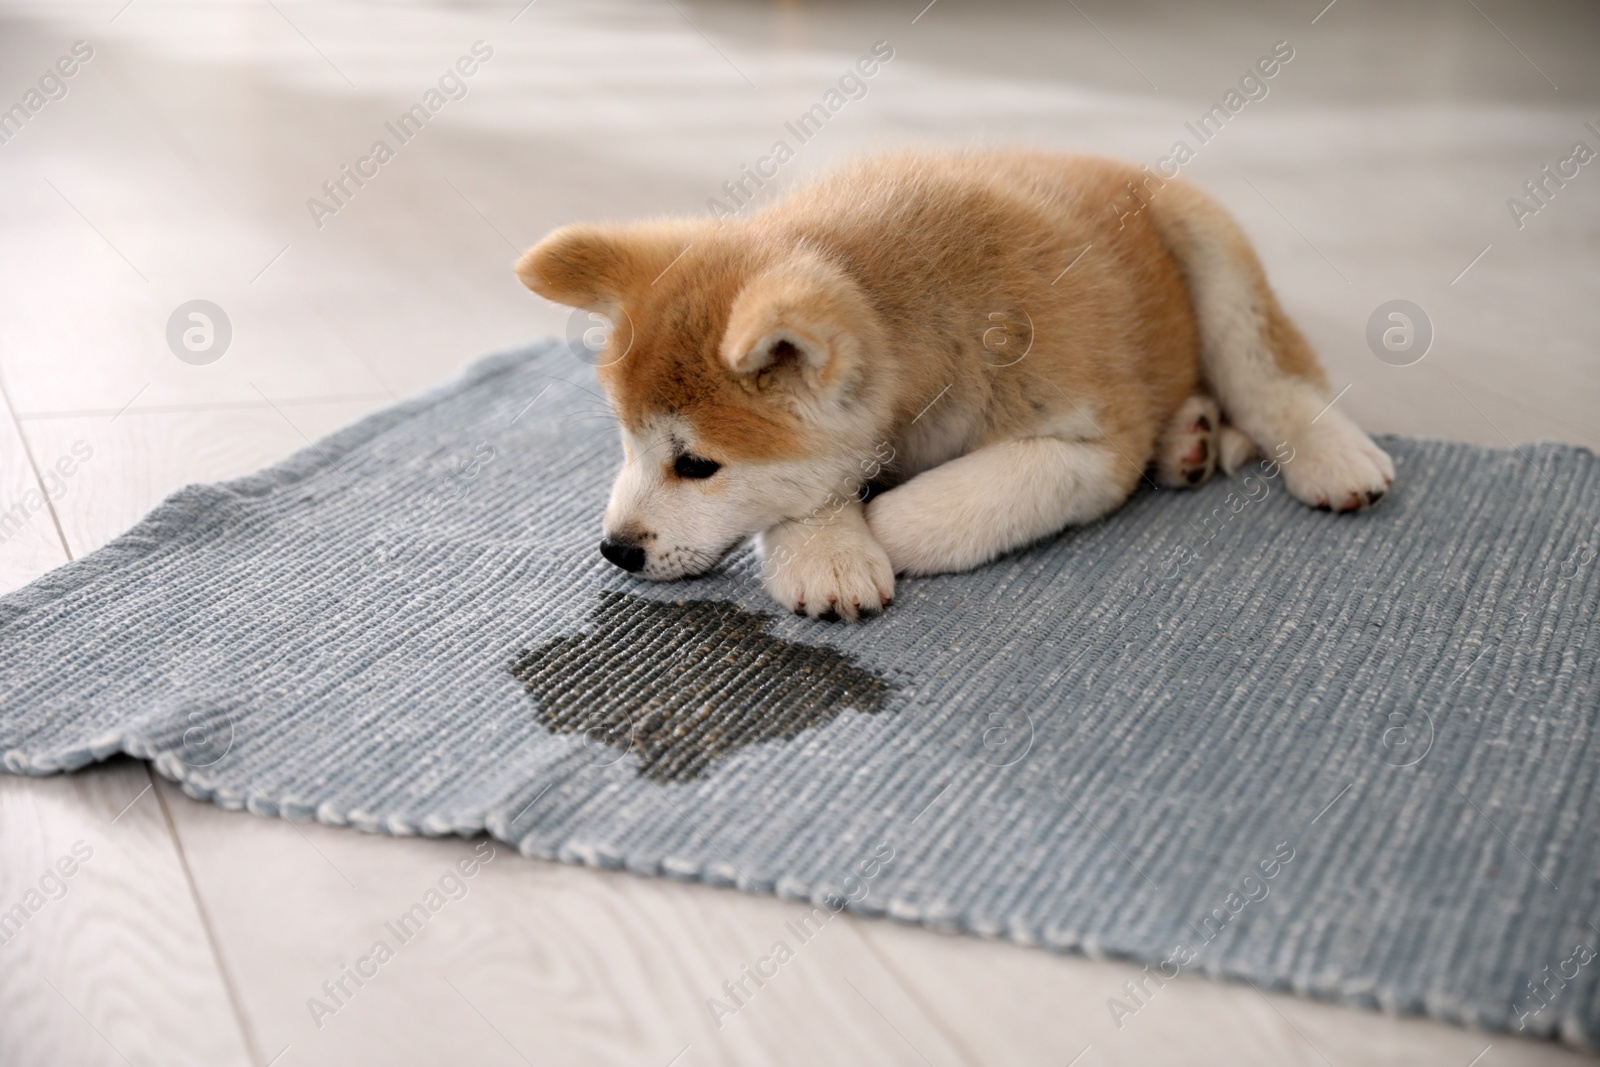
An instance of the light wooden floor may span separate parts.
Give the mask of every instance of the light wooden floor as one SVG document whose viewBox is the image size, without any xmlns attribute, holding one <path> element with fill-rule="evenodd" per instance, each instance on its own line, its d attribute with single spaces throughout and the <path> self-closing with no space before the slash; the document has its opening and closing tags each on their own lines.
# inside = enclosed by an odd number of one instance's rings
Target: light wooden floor
<svg viewBox="0 0 1600 1067">
<path fill-rule="evenodd" d="M 1014 142 L 1156 159 L 1276 41 L 1289 40 L 1296 56 L 1187 168 L 1238 212 L 1291 309 L 1321 348 L 1349 411 L 1374 428 L 1496 444 L 1550 437 L 1600 446 L 1599 163 L 1585 167 L 1518 229 L 1505 202 L 1580 139 L 1600 148 L 1600 15 L 1595 7 L 1471 0 L 1392 6 L 1351 0 L 1227 5 L 910 3 L 766 6 L 703 2 L 315 4 L 282 0 L 205 4 L 43 1 L 0 5 L 0 106 L 10 106 L 81 39 L 94 55 L 0 152 L 0 511 L 10 507 L 76 445 L 93 453 L 0 552 L 0 590 L 105 543 L 178 485 L 248 472 L 396 397 L 435 383 L 478 353 L 565 328 L 566 314 L 527 295 L 506 269 L 514 254 L 554 225 L 577 218 L 699 211 L 878 39 L 896 56 L 779 175 L 781 187 L 864 149 L 901 144 Z M 0 910 L 18 902 L 77 841 L 91 856 L 0 955 L 0 1065 L 710 1064 L 1556 1064 L 1581 1058 L 1555 1047 L 1185 978 L 1115 1028 L 1106 1007 L 1133 968 L 843 917 L 719 1030 L 706 1000 L 770 947 L 799 908 L 773 899 L 525 860 L 502 849 L 458 900 L 330 1016 L 315 1020 L 307 1004 L 474 843 L 389 838 L 220 812 L 124 761 L 48 781 L 0 776 Z M 305 205 L 479 39 L 494 53 L 425 128 L 318 229 Z M 1419 302 L 1438 331 L 1431 353 L 1411 368 L 1380 363 L 1362 339 L 1372 309 L 1397 296 Z M 163 335 L 172 309 L 196 297 L 217 302 L 232 321 L 232 347 L 204 367 L 175 359 Z"/>
</svg>

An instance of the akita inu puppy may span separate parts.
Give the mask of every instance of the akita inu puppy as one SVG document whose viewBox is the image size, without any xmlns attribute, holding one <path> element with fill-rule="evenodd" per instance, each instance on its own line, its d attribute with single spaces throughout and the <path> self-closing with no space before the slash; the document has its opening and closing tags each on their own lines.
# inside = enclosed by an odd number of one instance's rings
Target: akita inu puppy
<svg viewBox="0 0 1600 1067">
<path fill-rule="evenodd" d="M 770 594 L 798 614 L 853 620 L 889 605 L 897 576 L 961 571 L 1117 509 L 1151 468 L 1163 484 L 1185 488 L 1264 453 L 1281 464 L 1288 491 L 1306 504 L 1345 512 L 1376 503 L 1395 476 L 1391 458 L 1337 408 L 1311 347 L 1281 308 L 1245 235 L 1219 205 L 1192 186 L 1107 159 L 1017 152 L 900 156 L 865 160 L 743 220 L 664 220 L 625 225 L 570 225 L 553 232 L 515 265 L 524 284 L 551 301 L 604 313 L 614 323 L 598 373 L 620 422 L 624 462 L 604 514 L 601 553 L 622 569 L 656 581 L 702 574 L 754 536 Z"/>
</svg>

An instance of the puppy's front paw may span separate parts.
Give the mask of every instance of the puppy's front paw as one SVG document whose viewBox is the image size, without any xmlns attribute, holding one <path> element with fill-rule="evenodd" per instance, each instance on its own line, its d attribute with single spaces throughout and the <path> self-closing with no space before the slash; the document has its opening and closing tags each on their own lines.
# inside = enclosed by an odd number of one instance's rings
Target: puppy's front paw
<svg viewBox="0 0 1600 1067">
<path fill-rule="evenodd" d="M 1379 502 L 1393 482 L 1396 473 L 1392 459 L 1350 420 L 1337 411 L 1328 410 L 1319 420 L 1291 439 L 1292 454 L 1280 458 L 1288 491 L 1304 503 L 1322 509 L 1341 512 L 1357 510 Z"/>
<path fill-rule="evenodd" d="M 885 552 L 857 516 L 856 521 L 818 526 L 787 522 L 762 535 L 763 577 L 770 595 L 794 613 L 827 621 L 856 620 L 880 614 L 893 600 L 895 573 Z"/>
</svg>

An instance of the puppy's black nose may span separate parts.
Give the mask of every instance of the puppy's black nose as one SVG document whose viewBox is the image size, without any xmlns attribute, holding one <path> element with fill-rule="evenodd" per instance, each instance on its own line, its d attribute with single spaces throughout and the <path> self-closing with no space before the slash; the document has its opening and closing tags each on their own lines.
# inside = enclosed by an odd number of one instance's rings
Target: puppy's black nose
<svg viewBox="0 0 1600 1067">
<path fill-rule="evenodd" d="M 630 573 L 636 573 L 644 568 L 646 560 L 646 552 L 642 545 L 629 539 L 612 537 L 607 537 L 600 543 L 600 550 L 603 556 L 614 565 Z"/>
</svg>

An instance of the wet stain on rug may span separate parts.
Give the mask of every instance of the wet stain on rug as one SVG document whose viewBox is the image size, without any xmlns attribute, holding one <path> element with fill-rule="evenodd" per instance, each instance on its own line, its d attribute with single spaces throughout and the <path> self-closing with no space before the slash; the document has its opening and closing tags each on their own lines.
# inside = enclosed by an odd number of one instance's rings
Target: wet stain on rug
<svg viewBox="0 0 1600 1067">
<path fill-rule="evenodd" d="M 508 669 L 535 699 L 540 720 L 550 731 L 578 735 L 591 762 L 615 762 L 627 753 L 637 758 L 640 775 L 659 781 L 686 781 L 703 775 L 714 761 L 746 745 L 789 739 L 850 709 L 870 714 L 882 711 L 891 686 L 835 649 L 784 640 L 768 633 L 773 616 L 748 612 L 729 602 L 701 600 L 662 602 L 610 591 L 601 593 L 591 632 L 562 636 L 520 653 Z"/>
</svg>

